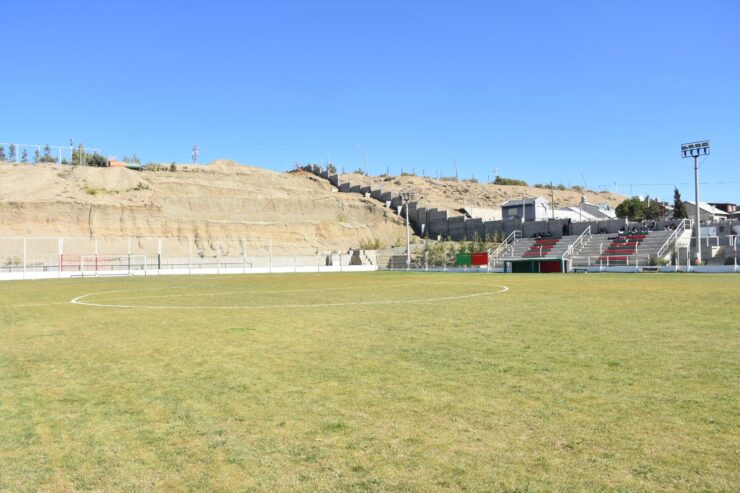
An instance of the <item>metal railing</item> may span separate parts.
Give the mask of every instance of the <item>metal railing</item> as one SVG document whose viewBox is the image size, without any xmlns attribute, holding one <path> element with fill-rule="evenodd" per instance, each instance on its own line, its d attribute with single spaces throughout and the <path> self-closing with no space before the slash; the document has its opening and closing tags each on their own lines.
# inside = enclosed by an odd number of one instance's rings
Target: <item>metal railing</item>
<svg viewBox="0 0 740 493">
<path fill-rule="evenodd" d="M 656 254 L 659 258 L 665 256 L 668 252 L 668 250 L 672 245 L 685 230 L 687 221 L 686 219 L 683 219 L 676 228 L 669 236 L 661 247 Z"/>
<path fill-rule="evenodd" d="M 574 242 L 570 244 L 564 253 L 562 254 L 561 259 L 565 259 L 573 256 L 574 252 L 576 246 L 583 245 L 584 237 L 589 237 L 590 239 L 591 233 L 591 228 L 589 225 L 578 237 Z"/>
<path fill-rule="evenodd" d="M 497 247 L 491 251 L 489 251 L 489 265 L 492 267 L 496 267 L 496 261 L 499 256 L 505 253 L 507 248 L 513 245 L 516 241 L 516 240 L 521 238 L 522 234 L 521 230 L 515 230 L 507 236 L 501 244 Z"/>
</svg>

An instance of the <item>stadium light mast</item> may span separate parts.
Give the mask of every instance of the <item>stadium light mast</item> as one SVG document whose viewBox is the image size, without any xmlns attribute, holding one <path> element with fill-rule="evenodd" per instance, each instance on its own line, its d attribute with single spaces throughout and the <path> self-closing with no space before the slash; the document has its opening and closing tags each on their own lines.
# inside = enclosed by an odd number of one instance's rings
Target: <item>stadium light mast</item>
<svg viewBox="0 0 740 493">
<path fill-rule="evenodd" d="M 410 239 L 409 206 L 409 201 L 413 199 L 415 193 L 411 192 L 402 192 L 401 195 L 402 201 L 402 205 L 405 205 L 406 211 L 406 229 L 407 251 L 407 260 L 406 258 L 407 270 L 411 269 L 410 268 L 411 261 L 410 248 Z"/>
<path fill-rule="evenodd" d="M 695 236 L 696 240 L 696 248 L 695 265 L 700 265 L 702 260 L 701 255 L 701 248 L 700 241 L 701 237 L 700 228 L 700 217 L 699 180 L 699 170 L 698 157 L 703 156 L 710 155 L 710 150 L 709 141 L 699 141 L 681 145 L 682 158 L 694 158 L 695 184 L 695 218 L 696 224 L 695 226 L 696 232 Z"/>
</svg>

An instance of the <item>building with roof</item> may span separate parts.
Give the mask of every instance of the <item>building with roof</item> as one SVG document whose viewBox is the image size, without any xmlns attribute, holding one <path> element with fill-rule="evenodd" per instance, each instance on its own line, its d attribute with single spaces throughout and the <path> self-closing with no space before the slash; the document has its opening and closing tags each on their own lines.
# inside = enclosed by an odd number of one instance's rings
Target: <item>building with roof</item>
<svg viewBox="0 0 740 493">
<path fill-rule="evenodd" d="M 705 202 L 699 202 L 700 220 L 703 222 L 721 222 L 727 220 L 729 214 L 728 213 Z M 694 218 L 696 214 L 696 210 L 695 201 L 684 201 L 689 217 Z"/>
<path fill-rule="evenodd" d="M 598 221 L 600 218 L 584 209 L 577 206 L 567 206 L 569 207 L 559 208 L 554 211 L 555 219 L 569 219 L 573 222 L 594 221 Z"/>
<path fill-rule="evenodd" d="M 727 213 L 730 214 L 737 212 L 737 205 L 733 203 L 709 203 L 709 205 L 714 207 Z"/>
<path fill-rule="evenodd" d="M 503 220 L 514 220 L 516 219 L 526 221 L 544 221 L 548 219 L 550 211 L 549 203 L 545 198 L 540 196 L 540 197 L 517 200 L 511 200 L 504 202 L 501 206 Z"/>
<path fill-rule="evenodd" d="M 485 221 L 494 221 L 502 219 L 502 211 L 499 209 L 495 209 L 466 206 L 461 209 L 463 213 L 467 216 L 471 218 L 479 218 Z"/>
</svg>

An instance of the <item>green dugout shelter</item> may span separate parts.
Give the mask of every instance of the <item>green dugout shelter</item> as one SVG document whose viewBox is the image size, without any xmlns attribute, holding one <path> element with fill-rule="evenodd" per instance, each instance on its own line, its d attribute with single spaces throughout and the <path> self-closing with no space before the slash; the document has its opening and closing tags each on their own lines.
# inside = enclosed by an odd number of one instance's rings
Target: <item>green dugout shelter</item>
<svg viewBox="0 0 740 493">
<path fill-rule="evenodd" d="M 524 259 L 505 260 L 504 265 L 504 272 L 513 273 L 557 273 L 568 272 L 569 269 L 568 260 L 560 258 L 522 258 Z"/>
</svg>

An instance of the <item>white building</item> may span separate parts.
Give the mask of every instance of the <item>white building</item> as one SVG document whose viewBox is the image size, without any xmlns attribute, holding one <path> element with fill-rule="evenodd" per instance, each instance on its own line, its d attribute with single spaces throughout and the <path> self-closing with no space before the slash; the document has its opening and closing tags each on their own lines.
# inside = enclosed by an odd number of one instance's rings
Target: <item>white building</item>
<svg viewBox="0 0 740 493">
<path fill-rule="evenodd" d="M 705 202 L 699 202 L 700 216 L 700 220 L 703 222 L 721 222 L 727 220 L 729 214 Z M 694 218 L 696 214 L 695 201 L 684 201 L 688 214 L 689 218 Z"/>
</svg>

